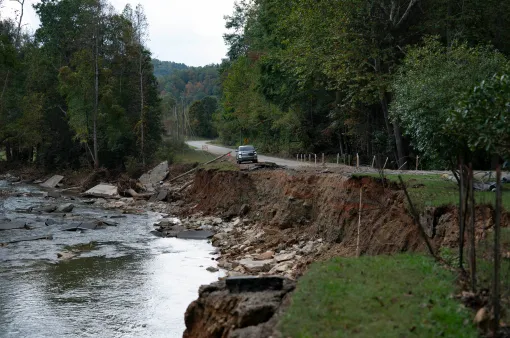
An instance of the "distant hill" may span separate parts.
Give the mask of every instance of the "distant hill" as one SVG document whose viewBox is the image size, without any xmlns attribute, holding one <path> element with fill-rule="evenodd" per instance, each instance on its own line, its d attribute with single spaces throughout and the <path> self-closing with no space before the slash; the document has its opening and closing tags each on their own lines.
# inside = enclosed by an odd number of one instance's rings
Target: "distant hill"
<svg viewBox="0 0 510 338">
<path fill-rule="evenodd" d="M 161 77 L 171 75 L 174 71 L 183 70 L 189 68 L 188 66 L 182 63 L 178 63 L 170 61 L 161 61 L 157 59 L 153 59 L 152 61 L 154 68 L 154 75 L 157 77 Z"/>
<path fill-rule="evenodd" d="M 169 61 L 161 61 L 153 58 L 154 74 L 158 81 L 158 87 L 162 97 L 170 96 L 176 101 L 180 101 L 184 99 L 188 105 L 207 96 L 214 96 L 218 97 L 220 93 L 219 65 L 213 64 L 200 67 L 194 67 L 188 66 L 182 63 L 177 63 Z"/>
</svg>

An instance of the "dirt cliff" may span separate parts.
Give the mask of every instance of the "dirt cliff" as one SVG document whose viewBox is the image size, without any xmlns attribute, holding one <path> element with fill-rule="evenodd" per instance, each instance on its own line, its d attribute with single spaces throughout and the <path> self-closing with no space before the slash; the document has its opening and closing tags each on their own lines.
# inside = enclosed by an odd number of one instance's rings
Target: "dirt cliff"
<svg viewBox="0 0 510 338">
<path fill-rule="evenodd" d="M 289 245 L 295 244 L 304 238 L 311 239 L 321 238 L 330 245 L 325 255 L 354 255 L 356 251 L 358 229 L 360 194 L 362 189 L 360 237 L 360 254 L 380 254 L 407 251 L 425 250 L 425 246 L 408 211 L 405 195 L 398 185 L 372 178 L 347 177 L 339 174 L 319 174 L 280 170 L 255 172 L 251 173 L 226 171 L 200 170 L 197 174 L 192 188 L 188 192 L 187 198 L 192 206 L 187 212 L 219 215 L 227 219 L 239 215 L 247 218 L 259 228 L 267 230 L 259 249 L 270 250 L 282 243 Z M 429 208 L 423 212 L 422 222 L 435 248 L 456 246 L 458 237 L 457 210 L 453 207 Z M 483 237 L 483 232 L 492 226 L 492 216 L 490 207 L 480 207 L 480 216 L 477 222 L 478 235 Z"/>
</svg>

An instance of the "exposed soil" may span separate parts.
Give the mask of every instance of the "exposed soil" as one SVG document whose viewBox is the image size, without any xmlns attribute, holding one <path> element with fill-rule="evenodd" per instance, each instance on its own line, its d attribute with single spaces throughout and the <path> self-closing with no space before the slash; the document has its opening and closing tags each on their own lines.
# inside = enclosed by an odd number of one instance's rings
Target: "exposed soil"
<svg viewBox="0 0 510 338">
<path fill-rule="evenodd" d="M 351 256 L 356 254 L 360 199 L 360 190 L 362 190 L 361 216 L 359 246 L 360 254 L 388 254 L 405 251 L 424 251 L 426 248 L 416 226 L 407 210 L 405 195 L 398 185 L 371 178 L 362 178 L 350 177 L 338 174 L 319 174 L 280 170 L 276 171 L 242 172 L 221 172 L 210 170 L 199 170 L 196 175 L 194 183 L 187 195 L 188 214 L 202 212 L 207 215 L 217 215 L 227 219 L 239 215 L 247 218 L 258 228 L 266 230 L 256 248 L 262 251 L 291 246 L 301 241 L 322 238 L 330 247 L 321 254 L 321 258 L 339 255 L 344 256 Z M 423 217 L 422 221 L 436 250 L 443 246 L 456 247 L 458 239 L 457 210 L 453 207 L 427 209 L 431 217 Z M 478 238 L 485 236 L 492 226 L 492 211 L 490 207 L 479 207 L 478 218 L 476 224 Z M 503 224 L 509 225 L 509 215 L 505 214 Z"/>
</svg>

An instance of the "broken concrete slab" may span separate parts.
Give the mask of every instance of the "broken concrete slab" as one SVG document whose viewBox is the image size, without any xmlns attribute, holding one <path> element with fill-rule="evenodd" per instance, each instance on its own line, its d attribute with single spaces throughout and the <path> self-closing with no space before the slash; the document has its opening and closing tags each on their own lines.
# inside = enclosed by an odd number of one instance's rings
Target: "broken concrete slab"
<svg viewBox="0 0 510 338">
<path fill-rule="evenodd" d="M 23 229 L 28 229 L 27 223 L 23 221 L 11 221 L 5 222 L 7 221 L 3 221 L 1 222 L 0 223 L 0 231 L 6 230 Z"/>
<path fill-rule="evenodd" d="M 108 184 L 99 184 L 82 194 L 85 196 L 101 197 L 108 198 L 117 198 L 119 195 L 117 186 L 112 185 Z"/>
<path fill-rule="evenodd" d="M 201 240 L 208 239 L 214 236 L 214 232 L 206 230 L 198 230 L 194 231 L 193 230 L 189 231 L 183 231 L 179 233 L 178 233 L 176 237 L 182 239 L 194 239 Z"/>
<path fill-rule="evenodd" d="M 168 192 L 168 190 L 161 190 L 157 195 L 155 199 L 157 200 L 155 201 L 163 201 L 167 198 Z"/>
<path fill-rule="evenodd" d="M 50 188 L 54 188 L 61 182 L 64 177 L 64 176 L 59 175 L 55 175 L 53 176 L 44 182 L 40 184 L 43 187 Z"/>
<path fill-rule="evenodd" d="M 160 184 L 159 182 L 164 180 L 167 176 L 169 171 L 168 170 L 168 162 L 164 161 L 148 172 L 143 174 L 139 179 L 140 183 L 144 186 L 147 191 L 151 192 L 155 191 L 155 186 Z"/>
</svg>

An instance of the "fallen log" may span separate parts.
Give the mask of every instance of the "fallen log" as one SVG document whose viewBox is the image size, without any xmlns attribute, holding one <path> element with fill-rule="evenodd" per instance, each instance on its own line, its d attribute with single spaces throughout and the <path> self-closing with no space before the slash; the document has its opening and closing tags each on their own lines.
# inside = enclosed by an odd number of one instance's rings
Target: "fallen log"
<svg viewBox="0 0 510 338">
<path fill-rule="evenodd" d="M 198 166 L 168 181 L 169 183 L 174 181 L 180 178 L 192 173 L 200 168 L 200 165 Z M 216 161 L 232 153 L 230 152 L 227 153 L 216 158 L 212 160 L 202 164 L 201 165 L 206 165 Z"/>
<path fill-rule="evenodd" d="M 193 184 L 194 181 L 192 180 L 186 183 L 180 188 L 176 191 L 178 192 L 181 192 L 192 184 Z"/>
</svg>

